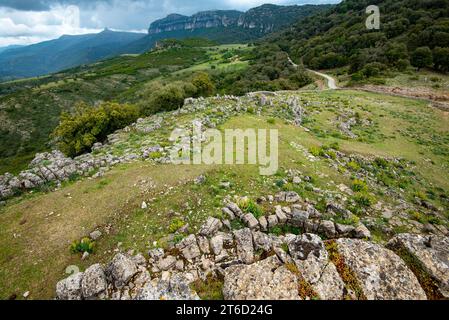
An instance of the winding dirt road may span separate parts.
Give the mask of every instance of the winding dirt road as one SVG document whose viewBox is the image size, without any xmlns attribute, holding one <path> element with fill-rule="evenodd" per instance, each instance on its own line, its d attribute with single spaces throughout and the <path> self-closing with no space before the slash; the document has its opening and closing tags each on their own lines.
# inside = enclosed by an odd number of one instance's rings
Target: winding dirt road
<svg viewBox="0 0 449 320">
<path fill-rule="evenodd" d="M 337 86 L 336 84 L 336 80 L 332 77 L 326 74 L 315 71 L 310 69 L 306 69 L 306 70 L 319 76 L 326 79 L 327 81 L 328 88 L 331 90 L 335 90 L 339 88 Z M 288 61 L 296 68 L 300 67 L 295 63 L 293 61 L 290 57 L 288 57 Z"/>
</svg>

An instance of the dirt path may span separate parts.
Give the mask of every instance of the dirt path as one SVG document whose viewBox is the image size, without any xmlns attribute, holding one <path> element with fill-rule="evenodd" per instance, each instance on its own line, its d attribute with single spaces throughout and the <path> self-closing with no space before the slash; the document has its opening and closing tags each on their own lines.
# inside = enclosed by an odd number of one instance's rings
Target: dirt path
<svg viewBox="0 0 449 320">
<path fill-rule="evenodd" d="M 336 80 L 332 77 L 326 74 L 315 71 L 310 69 L 306 69 L 306 70 L 315 74 L 321 77 L 326 79 L 327 81 L 328 88 L 331 90 L 335 90 L 338 89 L 338 88 L 336 84 Z M 288 60 L 290 64 L 294 66 L 296 68 L 300 67 L 288 56 Z"/>
<path fill-rule="evenodd" d="M 337 87 L 336 83 L 336 80 L 332 77 L 326 74 L 318 72 L 313 70 L 307 69 L 308 71 L 313 73 L 317 75 L 326 79 L 327 81 L 328 88 L 331 90 L 335 90 L 339 88 Z"/>
</svg>

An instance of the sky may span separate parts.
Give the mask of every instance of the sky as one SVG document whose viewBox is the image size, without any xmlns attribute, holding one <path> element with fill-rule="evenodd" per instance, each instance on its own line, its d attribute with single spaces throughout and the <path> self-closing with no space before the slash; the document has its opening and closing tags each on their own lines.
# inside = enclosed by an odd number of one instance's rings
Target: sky
<svg viewBox="0 0 449 320">
<path fill-rule="evenodd" d="M 280 5 L 336 3 L 341 0 L 0 0 L 0 47 L 11 45 L 26 45 L 57 38 L 65 34 L 73 34 L 71 35 L 99 32 L 105 28 L 116 30 L 139 32 L 146 33 L 150 23 L 171 13 L 190 15 L 199 11 L 219 9 L 234 9 L 243 11 L 267 3 L 271 3 Z"/>
</svg>

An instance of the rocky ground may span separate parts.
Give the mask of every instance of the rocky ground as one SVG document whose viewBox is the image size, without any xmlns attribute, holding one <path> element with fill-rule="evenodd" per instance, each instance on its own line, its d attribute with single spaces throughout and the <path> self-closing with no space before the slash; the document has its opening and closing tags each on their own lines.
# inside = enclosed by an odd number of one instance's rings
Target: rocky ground
<svg viewBox="0 0 449 320">
<path fill-rule="evenodd" d="M 168 138 L 174 129 L 192 129 L 192 123 L 202 123 L 203 129 L 220 127 L 229 121 L 243 115 L 278 125 L 279 121 L 289 127 L 280 137 L 294 160 L 282 159 L 283 165 L 276 175 L 256 182 L 265 185 L 273 195 L 247 198 L 235 197 L 238 192 L 226 174 L 212 189 L 223 195 L 217 207 L 195 208 L 212 216 L 202 228 L 189 226 L 183 212 L 178 214 L 183 223 L 178 231 L 171 231 L 144 255 L 117 247 L 117 255 L 108 265 L 97 264 L 58 283 L 56 294 L 58 299 L 196 299 L 200 298 L 257 299 L 433 299 L 448 298 L 448 196 L 438 179 L 428 175 L 428 168 L 446 173 L 447 165 L 442 160 L 447 151 L 446 139 L 438 131 L 432 112 L 411 110 L 399 111 L 397 101 L 382 103 L 376 97 L 368 98 L 345 92 L 330 93 L 258 92 L 242 97 L 227 96 L 204 99 L 186 99 L 183 109 L 143 119 L 109 136 L 103 144 L 96 144 L 91 152 L 71 160 L 58 151 L 36 155 L 28 170 L 16 176 L 6 174 L 0 177 L 0 205 L 6 207 L 30 193 L 38 194 L 64 188 L 66 183 L 83 179 L 101 180 L 105 173 L 119 164 L 144 161 L 156 166 L 167 163 L 175 142 Z M 425 160 L 418 163 L 406 149 L 391 154 L 405 153 L 407 157 L 377 155 L 377 148 L 384 148 L 384 143 L 398 146 L 405 140 L 414 141 L 419 134 L 420 153 Z M 109 226 L 85 231 L 96 241 L 109 234 Z M 384 121 L 400 121 L 410 118 L 405 127 L 394 122 L 400 129 L 388 132 L 382 125 Z M 331 137 L 347 144 L 344 151 L 336 143 L 316 144 Z M 194 185 L 209 184 L 208 177 L 199 175 Z M 146 199 L 140 209 L 150 211 L 151 199 Z M 352 144 L 362 147 L 363 152 L 353 151 Z M 86 262 L 96 261 L 94 252 Z M 222 214 L 212 214 L 223 205 Z M 142 189 L 148 188 L 146 179 Z M 264 210 L 253 210 L 257 205 Z M 148 234 L 137 234 L 144 239 Z M 302 139 L 293 139 L 300 134 Z"/>
<path fill-rule="evenodd" d="M 214 279 L 221 284 L 220 289 L 225 300 L 262 300 L 266 299 L 301 300 L 321 299 L 330 300 L 417 300 L 449 298 L 449 237 L 402 234 L 393 238 L 386 247 L 370 242 L 371 234 L 362 223 L 353 228 L 323 219 L 315 208 L 301 199 L 299 195 L 292 192 L 282 192 L 274 196 L 261 197 L 258 202 L 272 202 L 276 210 L 270 215 L 257 218 L 252 213 L 246 213 L 235 202 L 229 202 L 223 209 L 227 219 L 209 218 L 197 234 L 188 235 L 177 243 L 175 234 L 166 249 L 154 248 L 147 255 L 119 252 L 108 265 L 95 264 L 82 273 L 75 274 L 59 282 L 56 289 L 57 299 L 64 300 L 99 299 L 128 300 L 195 300 L 200 298 L 195 291 L 195 284 L 199 281 L 206 282 Z M 231 225 L 236 219 L 244 224 L 242 229 L 232 231 Z M 287 232 L 277 235 L 269 234 L 268 230 L 279 227 Z M 246 199 L 239 199 L 238 203 L 245 203 Z"/>
</svg>

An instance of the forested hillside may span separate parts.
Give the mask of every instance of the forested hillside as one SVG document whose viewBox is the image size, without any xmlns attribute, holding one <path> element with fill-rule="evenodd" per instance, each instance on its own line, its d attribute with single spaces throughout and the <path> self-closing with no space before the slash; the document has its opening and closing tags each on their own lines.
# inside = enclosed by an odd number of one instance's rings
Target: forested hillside
<svg viewBox="0 0 449 320">
<path fill-rule="evenodd" d="M 305 65 L 313 69 L 328 69 L 349 66 L 349 73 L 353 74 L 355 79 L 372 76 L 392 69 L 401 71 L 407 69 L 410 65 L 416 68 L 428 67 L 440 71 L 448 71 L 449 65 L 449 0 L 346 0 L 324 13 L 304 19 L 285 32 L 273 36 L 270 40 L 279 44 L 284 50 L 289 51 L 294 59 L 303 61 Z M 365 23 L 367 18 L 366 9 L 370 5 L 376 5 L 380 7 L 381 30 L 367 30 Z"/>
</svg>

